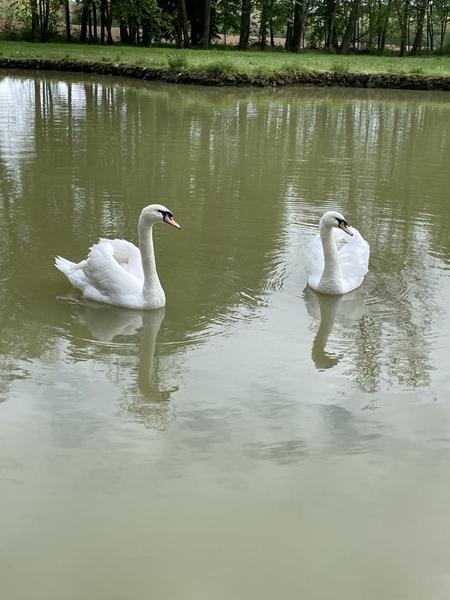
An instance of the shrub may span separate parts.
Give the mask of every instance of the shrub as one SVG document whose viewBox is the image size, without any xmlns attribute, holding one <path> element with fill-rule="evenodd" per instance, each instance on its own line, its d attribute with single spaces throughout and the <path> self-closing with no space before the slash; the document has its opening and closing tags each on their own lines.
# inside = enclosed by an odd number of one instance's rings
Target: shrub
<svg viewBox="0 0 450 600">
<path fill-rule="evenodd" d="M 168 67 L 169 71 L 176 72 L 184 71 L 188 68 L 188 63 L 186 55 L 179 53 L 175 54 L 171 54 L 167 57 Z"/>
<path fill-rule="evenodd" d="M 236 73 L 236 69 L 231 61 L 227 60 L 219 60 L 209 64 L 205 66 L 202 70 L 206 73 L 212 76 L 216 76 L 231 75 Z"/>
<path fill-rule="evenodd" d="M 348 65 L 341 63 L 334 63 L 331 67 L 331 72 L 338 74 L 344 74 L 349 72 L 349 68 Z"/>
<path fill-rule="evenodd" d="M 297 65 L 293 63 L 289 62 L 286 62 L 281 65 L 281 69 L 280 70 L 284 73 L 293 75 L 297 73 L 298 69 Z"/>
<path fill-rule="evenodd" d="M 259 66 L 254 72 L 254 76 L 262 83 L 266 84 L 266 85 L 272 82 L 273 80 L 272 74 L 269 68 L 263 66 Z"/>
</svg>

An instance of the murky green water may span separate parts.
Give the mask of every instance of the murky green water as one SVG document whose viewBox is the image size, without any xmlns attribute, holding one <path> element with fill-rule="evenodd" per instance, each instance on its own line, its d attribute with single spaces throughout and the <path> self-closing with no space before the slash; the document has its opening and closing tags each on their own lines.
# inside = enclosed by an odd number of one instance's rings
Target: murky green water
<svg viewBox="0 0 450 600">
<path fill-rule="evenodd" d="M 254 600 L 301 597 L 310 600 L 448 599 L 450 592 L 450 384 L 449 361 L 450 246 L 449 235 L 450 143 L 450 96 L 443 94 L 298 89 L 274 90 L 199 89 L 96 78 L 3 72 L 0 76 L 0 577 L 2 597 L 9 600 L 160 600 Z M 183 227 L 181 232 L 162 226 L 156 232 L 158 268 L 168 301 L 165 313 L 142 313 L 80 303 L 52 262 L 56 253 L 78 261 L 98 236 L 137 239 L 136 222 L 141 207 L 153 201 L 167 204 Z M 370 272 L 361 289 L 345 297 L 322 299 L 305 290 L 305 250 L 323 210 L 339 208 L 371 244 Z"/>
</svg>

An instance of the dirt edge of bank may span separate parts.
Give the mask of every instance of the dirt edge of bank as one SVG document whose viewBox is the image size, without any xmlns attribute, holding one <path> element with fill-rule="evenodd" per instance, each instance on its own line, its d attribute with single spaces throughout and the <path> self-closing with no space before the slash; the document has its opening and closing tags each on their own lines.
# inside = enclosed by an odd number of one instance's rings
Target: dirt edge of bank
<svg viewBox="0 0 450 600">
<path fill-rule="evenodd" d="M 160 68 L 132 65 L 74 61 L 66 59 L 0 58 L 0 68 L 9 69 L 17 68 L 24 69 L 93 73 L 104 75 L 122 76 L 145 80 L 156 80 L 174 83 L 181 83 L 216 86 L 256 86 L 260 87 L 292 85 L 301 85 L 325 87 L 337 86 L 342 87 L 379 88 L 450 91 L 450 77 L 431 76 L 420 74 L 358 73 L 342 72 L 326 72 L 310 71 L 290 73 L 280 73 L 274 74 L 269 77 L 257 74 L 253 76 L 237 74 L 228 74 L 200 72 L 191 72 L 187 70 L 176 72 Z"/>
</svg>

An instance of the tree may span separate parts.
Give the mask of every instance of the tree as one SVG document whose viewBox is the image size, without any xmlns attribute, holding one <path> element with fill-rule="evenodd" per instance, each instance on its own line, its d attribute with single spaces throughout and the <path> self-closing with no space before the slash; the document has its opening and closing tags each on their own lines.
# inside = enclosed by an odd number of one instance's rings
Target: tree
<svg viewBox="0 0 450 600">
<path fill-rule="evenodd" d="M 354 37 L 356 32 L 357 23 L 359 15 L 361 0 L 352 0 L 349 17 L 347 22 L 345 28 L 340 48 L 340 52 L 344 54 L 349 52 L 350 44 Z"/>
<path fill-rule="evenodd" d="M 211 9 L 211 0 L 205 0 L 205 9 L 204 26 L 203 43 L 203 47 L 208 50 L 210 39 L 210 31 Z"/>
<path fill-rule="evenodd" d="M 439 26 L 439 32 L 440 36 L 439 49 L 442 53 L 444 46 L 444 42 L 447 30 L 447 26 L 449 21 L 450 1 L 448 0 L 434 0 L 435 12 L 438 20 Z"/>
<path fill-rule="evenodd" d="M 240 29 L 239 48 L 240 50 L 244 50 L 248 49 L 249 44 L 250 30 L 250 21 L 252 5 L 252 0 L 242 0 L 241 11 Z"/>
<path fill-rule="evenodd" d="M 190 46 L 188 22 L 186 8 L 185 0 L 177 0 L 177 29 L 180 33 L 179 38 L 179 46 L 188 47 Z"/>
<path fill-rule="evenodd" d="M 58 19 L 58 13 L 60 6 L 60 0 L 13 0 L 11 7 L 17 21 L 25 23 L 25 27 L 28 29 L 33 40 L 47 41 L 51 35 L 55 32 Z"/>
<path fill-rule="evenodd" d="M 241 0 L 217 0 L 216 7 L 216 22 L 218 31 L 224 35 L 224 43 L 227 44 L 227 35 L 231 32 L 239 32 L 240 24 L 240 16 Z"/>
<path fill-rule="evenodd" d="M 410 15 L 410 0 L 395 0 L 395 8 L 399 25 L 400 31 L 400 56 L 404 56 L 407 51 L 408 41 L 408 27 Z"/>
<path fill-rule="evenodd" d="M 325 46 L 330 49 L 332 48 L 337 47 L 336 24 L 337 0 L 325 0 L 325 32 Z"/>
<path fill-rule="evenodd" d="M 305 21 L 305 0 L 294 0 L 293 13 L 293 19 L 292 32 L 290 37 L 289 50 L 292 52 L 299 52 L 303 37 Z"/>
<path fill-rule="evenodd" d="M 66 33 L 66 40 L 69 44 L 71 41 L 71 24 L 70 11 L 70 7 L 69 0 L 64 0 L 64 11 L 65 15 Z"/>
<path fill-rule="evenodd" d="M 416 33 L 414 39 L 413 46 L 411 50 L 411 55 L 416 55 L 420 52 L 422 44 L 423 30 L 424 26 L 428 0 L 420 0 L 418 3 L 416 8 L 417 12 L 417 22 Z"/>
</svg>

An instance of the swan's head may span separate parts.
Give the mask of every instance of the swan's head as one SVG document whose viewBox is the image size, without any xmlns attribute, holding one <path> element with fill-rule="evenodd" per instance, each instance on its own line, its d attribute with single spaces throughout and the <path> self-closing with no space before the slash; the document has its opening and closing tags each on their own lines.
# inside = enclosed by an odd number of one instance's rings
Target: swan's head
<svg viewBox="0 0 450 600">
<path fill-rule="evenodd" d="M 163 205 L 157 204 L 152 204 L 143 208 L 140 216 L 140 220 L 142 220 L 146 223 L 150 224 L 162 222 L 166 223 L 178 229 L 182 227 L 174 220 L 172 212 L 168 208 Z"/>
<path fill-rule="evenodd" d="M 348 224 L 343 215 L 335 211 L 326 211 L 320 220 L 319 225 L 320 228 L 330 228 L 334 227 L 342 229 L 346 233 L 351 236 L 353 236 L 353 234 L 348 225 Z"/>
</svg>

